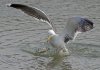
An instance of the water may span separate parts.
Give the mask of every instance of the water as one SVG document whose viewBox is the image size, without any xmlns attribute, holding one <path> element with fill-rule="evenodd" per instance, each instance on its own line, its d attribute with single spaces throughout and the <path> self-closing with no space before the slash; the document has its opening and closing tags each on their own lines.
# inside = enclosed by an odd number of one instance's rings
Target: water
<svg viewBox="0 0 100 70">
<path fill-rule="evenodd" d="M 100 4 L 100 0 L 0 0 L 0 70 L 100 70 L 100 27 Z M 44 11 L 56 25 L 58 33 L 60 33 L 62 30 L 67 21 L 66 19 L 69 17 L 74 16 L 81 16 L 86 17 L 93 21 L 95 24 L 94 29 L 86 33 L 80 34 L 76 39 L 76 40 L 66 45 L 68 48 L 70 52 L 70 56 L 65 56 L 65 57 L 57 55 L 57 54 L 50 53 L 38 54 L 32 54 L 36 51 L 35 49 L 47 46 L 45 45 L 44 44 L 48 35 L 48 29 L 50 28 L 47 24 L 40 21 L 37 21 L 35 20 L 31 17 L 27 15 L 22 13 L 21 11 L 11 8 L 6 7 L 6 6 L 4 5 L 9 3 L 19 3 L 28 5 L 34 7 L 36 7 Z M 26 52 L 22 50 L 23 48 L 29 50 L 31 51 L 27 51 Z"/>
</svg>

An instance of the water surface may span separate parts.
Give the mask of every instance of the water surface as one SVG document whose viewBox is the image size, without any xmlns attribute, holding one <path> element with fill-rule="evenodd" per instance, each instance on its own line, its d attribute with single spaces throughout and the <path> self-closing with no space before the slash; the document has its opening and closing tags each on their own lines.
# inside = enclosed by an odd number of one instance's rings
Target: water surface
<svg viewBox="0 0 100 70">
<path fill-rule="evenodd" d="M 100 70 L 100 22 L 100 0 L 0 0 L 0 70 Z M 70 52 L 70 56 L 63 57 L 58 55 L 54 55 L 52 51 L 52 53 L 46 53 L 44 57 L 44 55 L 37 56 L 34 54 L 32 54 L 36 51 L 35 49 L 43 47 L 45 47 L 44 43 L 46 42 L 46 38 L 47 38 L 48 34 L 47 32 L 50 27 L 45 23 L 40 21 L 37 21 L 31 17 L 25 14 L 24 14 L 20 11 L 13 8 L 9 8 L 4 5 L 9 3 L 19 3 L 28 5 L 34 7 L 36 7 L 42 10 L 46 13 L 56 26 L 58 30 L 58 32 L 59 34 L 62 30 L 67 21 L 68 16 L 69 17 L 76 16 L 81 16 L 86 17 L 93 21 L 95 24 L 95 28 L 89 32 L 78 35 L 78 36 L 75 41 L 68 44 L 67 46 Z M 32 52 L 26 52 L 21 49 L 24 48 L 31 51 Z M 51 55 L 52 57 L 48 56 Z"/>
</svg>

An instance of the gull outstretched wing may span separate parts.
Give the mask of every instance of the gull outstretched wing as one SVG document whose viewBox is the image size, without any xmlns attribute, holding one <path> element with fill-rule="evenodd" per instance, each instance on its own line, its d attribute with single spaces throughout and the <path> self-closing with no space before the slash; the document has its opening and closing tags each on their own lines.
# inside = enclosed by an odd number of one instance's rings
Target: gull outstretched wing
<svg viewBox="0 0 100 70">
<path fill-rule="evenodd" d="M 42 20 L 46 22 L 50 25 L 51 28 L 52 26 L 52 29 L 55 29 L 54 25 L 49 19 L 45 13 L 39 9 L 33 7 L 33 8 L 25 5 L 19 4 L 7 4 L 7 6 L 11 7 L 22 10 L 23 12 L 27 14 L 40 20 Z"/>
<path fill-rule="evenodd" d="M 94 23 L 88 19 L 87 18 L 77 17 L 71 17 L 73 18 L 69 18 L 67 23 L 62 33 L 61 34 L 62 39 L 63 37 L 64 42 L 69 42 L 67 41 L 75 39 L 75 37 L 76 37 L 78 33 L 85 32 L 90 30 L 93 29 L 93 25 Z"/>
</svg>

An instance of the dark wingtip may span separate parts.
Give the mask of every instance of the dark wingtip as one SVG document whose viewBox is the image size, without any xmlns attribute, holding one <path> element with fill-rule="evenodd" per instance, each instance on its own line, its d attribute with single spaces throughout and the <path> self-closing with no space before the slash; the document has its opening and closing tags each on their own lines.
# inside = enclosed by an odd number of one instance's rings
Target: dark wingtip
<svg viewBox="0 0 100 70">
<path fill-rule="evenodd" d="M 25 5 L 19 4 L 5 4 L 9 7 L 12 7 L 16 8 L 25 7 Z"/>
<path fill-rule="evenodd" d="M 91 21 L 87 19 L 84 20 L 93 26 L 94 23 Z"/>
<path fill-rule="evenodd" d="M 16 4 L 7 4 L 6 3 L 7 7 L 13 7 L 15 8 L 20 5 Z"/>
<path fill-rule="evenodd" d="M 12 4 L 6 4 L 7 7 L 11 7 Z"/>
</svg>

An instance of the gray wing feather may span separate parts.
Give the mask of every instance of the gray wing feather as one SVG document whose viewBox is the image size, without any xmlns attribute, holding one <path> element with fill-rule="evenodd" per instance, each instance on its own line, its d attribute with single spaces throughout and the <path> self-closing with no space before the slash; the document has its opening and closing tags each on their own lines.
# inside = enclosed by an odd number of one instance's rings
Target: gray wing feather
<svg viewBox="0 0 100 70">
<path fill-rule="evenodd" d="M 73 18 L 69 18 L 67 23 L 62 33 L 61 34 L 62 39 L 63 37 L 64 42 L 68 42 L 68 41 L 73 39 L 75 34 L 78 27 L 78 21 L 75 21 L 77 20 Z"/>
<path fill-rule="evenodd" d="M 77 17 L 71 17 L 73 18 L 69 18 L 65 28 L 64 27 L 64 31 L 63 31 L 62 35 L 61 35 L 64 40 L 64 42 L 68 42 L 70 40 L 75 39 L 75 38 L 77 35 L 78 34 L 82 32 L 85 32 L 90 30 L 93 29 L 93 25 L 94 23 L 88 19 L 87 18 Z"/>
<path fill-rule="evenodd" d="M 40 20 L 44 20 L 44 21 L 48 22 L 48 23 L 52 28 L 53 29 L 54 28 L 54 24 L 52 23 L 44 12 L 36 8 L 33 8 L 25 5 L 19 4 L 10 4 L 9 6 L 14 8 L 22 10 L 23 12 L 27 14 Z"/>
</svg>

